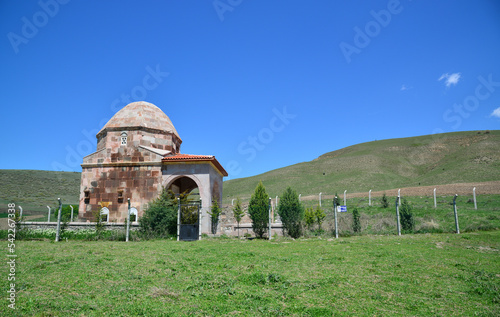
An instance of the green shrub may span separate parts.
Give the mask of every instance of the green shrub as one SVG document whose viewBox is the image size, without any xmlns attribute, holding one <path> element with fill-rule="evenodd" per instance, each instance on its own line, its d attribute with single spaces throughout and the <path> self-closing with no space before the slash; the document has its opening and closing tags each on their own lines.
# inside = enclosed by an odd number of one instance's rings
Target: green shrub
<svg viewBox="0 0 500 317">
<path fill-rule="evenodd" d="M 283 194 L 278 208 L 278 212 L 283 224 L 283 227 L 287 234 L 293 238 L 299 238 L 302 234 L 302 222 L 304 219 L 304 208 L 299 200 L 297 193 L 289 187 L 287 187 Z"/>
<path fill-rule="evenodd" d="M 268 229 L 269 217 L 269 197 L 262 182 L 260 181 L 251 197 L 249 204 L 248 211 L 250 217 L 252 221 L 252 227 L 254 232 L 257 237 L 262 238 Z"/>
<path fill-rule="evenodd" d="M 403 231 L 409 232 L 413 232 L 415 228 L 415 220 L 413 216 L 412 209 L 412 207 L 405 198 L 403 201 L 400 208 L 400 217 L 401 227 Z"/>
<path fill-rule="evenodd" d="M 233 209 L 233 214 L 238 225 L 238 238 L 239 236 L 239 225 L 241 220 L 244 215 L 244 211 L 241 206 L 241 201 L 239 197 L 236 200 L 236 204 L 234 208 Z"/>
<path fill-rule="evenodd" d="M 211 218 L 211 230 L 212 234 L 216 234 L 217 230 L 218 223 L 219 221 L 219 217 L 222 211 L 218 204 L 217 200 L 214 200 L 212 203 L 211 210 L 208 212 Z"/>
<path fill-rule="evenodd" d="M 95 236 L 96 240 L 98 240 L 103 232 L 105 228 L 104 221 L 103 223 L 103 218 L 101 214 L 101 210 L 94 210 L 92 212 L 95 224 L 95 230 L 96 234 Z"/>
<path fill-rule="evenodd" d="M 152 238 L 158 238 L 171 236 L 177 234 L 178 201 L 174 193 L 169 190 L 163 190 L 160 196 L 149 203 L 143 215 L 139 220 L 140 230 L 145 237 Z M 189 194 L 185 193 L 180 194 L 181 203 L 187 203 L 189 199 Z M 190 216 L 185 213 L 182 216 L 184 221 L 192 220 Z"/>
<path fill-rule="evenodd" d="M 313 207 L 310 207 L 305 210 L 305 214 L 304 216 L 305 222 L 309 230 L 312 230 L 312 227 L 315 222 L 315 213 Z"/>
<path fill-rule="evenodd" d="M 361 232 L 360 215 L 360 214 L 357 208 L 354 208 L 353 213 L 353 228 L 352 228 L 354 233 L 358 233 Z"/>
<path fill-rule="evenodd" d="M 62 204 L 61 221 L 64 222 L 68 222 L 72 221 L 71 216 L 71 207 L 69 206 L 73 206 L 73 218 L 78 217 L 78 213 L 79 207 L 78 205 L 66 205 Z M 59 211 L 59 207 L 55 207 L 53 216 L 55 221 L 57 221 Z"/>
<path fill-rule="evenodd" d="M 322 230 L 321 226 L 326 216 L 326 215 L 323 209 L 322 210 L 318 204 L 317 206 L 314 214 L 315 218 L 316 223 L 317 221 L 318 226 L 318 230 L 320 231 Z"/>
<path fill-rule="evenodd" d="M 381 204 L 383 208 L 388 208 L 389 206 L 389 204 L 386 194 L 384 193 L 381 199 Z"/>
</svg>

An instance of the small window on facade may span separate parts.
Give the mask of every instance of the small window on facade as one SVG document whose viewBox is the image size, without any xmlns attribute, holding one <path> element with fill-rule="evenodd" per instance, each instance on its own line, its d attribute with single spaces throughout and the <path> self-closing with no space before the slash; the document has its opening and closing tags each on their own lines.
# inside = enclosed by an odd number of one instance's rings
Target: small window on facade
<svg viewBox="0 0 500 317">
<path fill-rule="evenodd" d="M 136 208 L 134 207 L 133 206 L 130 210 L 130 222 L 137 222 L 137 214 L 138 212 Z"/>
<path fill-rule="evenodd" d="M 126 132 L 122 132 L 121 135 L 121 145 L 127 145 L 127 134 Z"/>
<path fill-rule="evenodd" d="M 108 222 L 109 218 L 109 209 L 106 207 L 105 207 L 101 209 L 100 213 L 101 217 L 101 221 L 104 222 Z"/>
<path fill-rule="evenodd" d="M 84 202 L 85 204 L 89 204 L 90 198 L 90 190 L 85 190 L 84 193 Z"/>
<path fill-rule="evenodd" d="M 118 202 L 121 203 L 123 202 L 124 197 L 123 195 L 124 191 L 123 189 L 119 189 L 118 192 Z"/>
</svg>

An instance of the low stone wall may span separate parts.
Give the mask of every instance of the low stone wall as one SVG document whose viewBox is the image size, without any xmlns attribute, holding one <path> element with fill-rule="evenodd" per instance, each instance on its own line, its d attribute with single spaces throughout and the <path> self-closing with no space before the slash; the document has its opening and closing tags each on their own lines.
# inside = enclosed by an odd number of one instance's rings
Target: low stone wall
<svg viewBox="0 0 500 317">
<path fill-rule="evenodd" d="M 35 229 L 57 229 L 57 222 L 22 222 L 20 226 L 24 228 Z M 69 222 L 66 230 L 72 230 L 74 231 L 86 229 L 95 229 L 97 223 L 91 222 Z M 125 223 L 104 223 L 104 230 L 124 230 L 126 225 Z M 139 230 L 139 225 L 136 221 L 130 224 L 130 231 Z"/>
<path fill-rule="evenodd" d="M 218 232 L 221 234 L 224 234 L 228 236 L 238 236 L 238 228 L 240 236 L 242 236 L 246 233 L 254 236 L 251 219 L 248 214 L 248 203 L 246 203 L 241 205 L 245 213 L 238 227 L 236 220 L 234 217 L 233 208 L 235 206 L 229 205 L 222 206 L 222 211 L 220 217 L 218 228 Z M 275 235 L 282 236 L 283 234 L 283 226 L 279 217 L 274 210 L 272 214 L 274 221 L 272 224 L 272 230 L 271 236 Z"/>
<path fill-rule="evenodd" d="M 218 234 L 224 234 L 230 236 L 238 236 L 238 230 L 241 237 L 247 233 L 254 236 L 254 234 L 251 223 L 240 223 L 239 228 L 237 224 L 224 222 L 219 224 Z M 22 222 L 20 227 L 32 229 L 57 229 L 57 222 Z M 75 231 L 87 229 L 95 229 L 96 223 L 92 222 L 69 222 L 66 230 L 70 230 Z M 125 230 L 125 223 L 104 223 L 104 230 Z M 283 228 L 282 223 L 273 223 L 271 229 L 271 235 L 283 236 Z M 130 224 L 130 230 L 134 231 L 139 229 L 139 223 L 134 222 Z"/>
<path fill-rule="evenodd" d="M 251 223 L 244 223 L 243 225 L 241 222 L 238 228 L 237 224 L 221 223 L 218 228 L 220 233 L 230 236 L 237 236 L 239 228 L 239 235 L 242 236 L 247 233 L 254 236 L 254 234 Z M 282 223 L 273 223 L 271 226 L 271 236 L 275 235 L 282 236 L 283 234 L 283 228 Z"/>
</svg>

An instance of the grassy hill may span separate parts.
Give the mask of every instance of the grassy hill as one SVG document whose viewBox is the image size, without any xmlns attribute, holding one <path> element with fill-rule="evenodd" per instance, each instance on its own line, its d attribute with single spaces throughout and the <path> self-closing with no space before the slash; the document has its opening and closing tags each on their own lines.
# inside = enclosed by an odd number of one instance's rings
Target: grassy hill
<svg viewBox="0 0 500 317">
<path fill-rule="evenodd" d="M 46 205 L 57 206 L 57 198 L 60 198 L 64 204 L 78 204 L 79 200 L 79 192 L 81 173 L 77 172 L 62 172 L 34 170 L 0 170 L 0 212 L 4 212 L 8 203 L 15 203 L 22 206 L 24 211 L 31 213 L 37 211 L 47 212 Z"/>
<path fill-rule="evenodd" d="M 383 190 L 402 187 L 500 180 L 500 130 L 486 132 L 471 131 L 376 141 L 355 145 L 325 154 L 312 161 L 297 164 L 274 170 L 252 177 L 231 180 L 224 182 L 224 198 L 234 198 L 238 196 L 247 200 L 253 192 L 259 180 L 262 180 L 270 197 L 279 196 L 288 185 L 304 195 L 325 192 L 331 193 L 336 192 L 341 193 L 346 189 L 351 192 L 374 190 Z"/>
<path fill-rule="evenodd" d="M 500 129 L 489 133 L 473 131 L 469 132 L 462 132 L 369 142 L 355 145 L 325 154 L 310 162 L 305 162 L 274 170 L 252 177 L 231 180 L 224 182 L 224 198 L 234 198 L 238 196 L 244 199 L 249 198 L 259 180 L 263 181 L 268 193 L 273 197 L 282 193 L 286 186 L 291 186 L 303 195 L 325 193 L 341 192 L 345 189 L 351 192 L 374 190 L 383 190 L 401 187 L 448 184 L 452 183 L 500 180 Z M 56 206 L 58 196 L 66 203 L 78 204 L 79 195 L 80 173 L 31 170 L 0 170 L 0 213 L 4 210 L 8 201 L 22 205 L 24 210 L 37 211 L 46 211 L 46 205 Z"/>
</svg>

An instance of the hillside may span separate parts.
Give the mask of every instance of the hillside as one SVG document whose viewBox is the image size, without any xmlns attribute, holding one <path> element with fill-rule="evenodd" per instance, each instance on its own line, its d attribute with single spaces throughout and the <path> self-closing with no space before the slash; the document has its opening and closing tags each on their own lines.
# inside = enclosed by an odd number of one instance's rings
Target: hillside
<svg viewBox="0 0 500 317">
<path fill-rule="evenodd" d="M 404 187 L 473 182 L 500 181 L 500 130 L 495 130 L 488 133 L 473 131 L 452 133 L 376 141 L 359 144 L 324 154 L 313 161 L 301 163 L 267 172 L 256 176 L 232 180 L 224 182 L 224 197 L 236 197 L 249 198 L 259 180 L 262 180 L 269 195 L 273 197 L 282 193 L 286 186 L 290 186 L 303 195 L 323 193 L 342 192 L 346 189 L 350 192 L 381 190 Z"/>
<path fill-rule="evenodd" d="M 77 172 L 63 172 L 32 170 L 0 170 L 0 212 L 5 211 L 7 204 L 12 202 L 22 206 L 24 210 L 29 212 L 38 211 L 47 211 L 46 205 L 57 206 L 57 198 L 61 198 L 64 204 L 78 204 L 81 173 Z"/>
<path fill-rule="evenodd" d="M 487 134 L 474 132 L 462 132 L 369 142 L 355 145 L 325 154 L 310 162 L 306 162 L 270 171 L 261 175 L 224 182 L 224 201 L 238 196 L 244 199 L 249 198 L 259 180 L 263 181 L 267 191 L 271 197 L 281 194 L 286 186 L 290 186 L 305 196 L 322 192 L 330 195 L 335 192 L 342 193 L 345 188 L 351 193 L 372 190 L 379 191 L 402 187 L 434 185 L 474 182 L 500 181 L 500 129 Z M 80 172 L 60 172 L 32 170 L 0 170 L 0 213 L 4 210 L 8 202 L 14 202 L 32 211 L 46 211 L 46 205 L 56 206 L 56 200 L 60 196 L 64 203 L 78 204 L 80 177 Z"/>
</svg>

